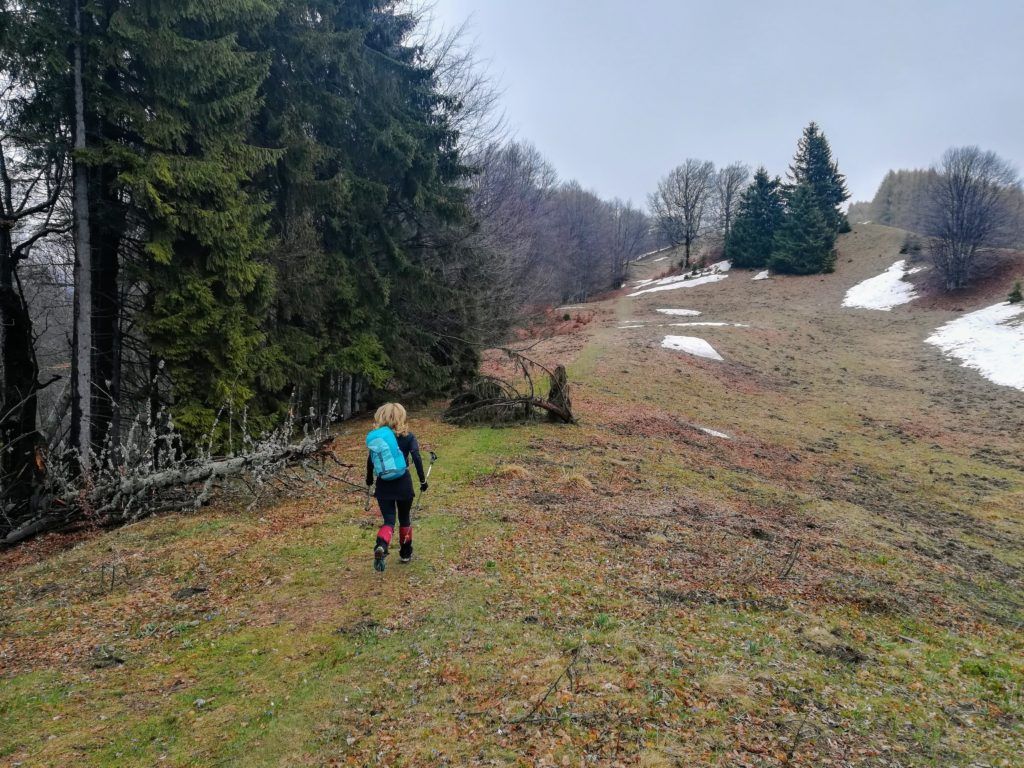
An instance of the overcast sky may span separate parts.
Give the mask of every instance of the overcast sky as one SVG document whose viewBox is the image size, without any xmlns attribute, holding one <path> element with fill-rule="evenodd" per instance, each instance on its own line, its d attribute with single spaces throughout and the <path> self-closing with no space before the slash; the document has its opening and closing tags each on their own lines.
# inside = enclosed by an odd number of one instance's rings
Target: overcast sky
<svg viewBox="0 0 1024 768">
<path fill-rule="evenodd" d="M 518 138 L 534 142 L 566 179 L 573 178 L 606 197 L 618 196 L 641 204 L 663 174 L 689 156 L 712 160 L 719 165 L 738 160 L 784 174 L 803 126 L 812 119 L 822 125 L 856 200 L 871 198 L 886 169 L 929 166 L 949 145 L 978 144 L 1024 166 L 1024 0 L 702 0 L 436 0 L 435 17 L 447 27 L 471 18 L 471 37 L 501 83 L 505 113 Z"/>
</svg>

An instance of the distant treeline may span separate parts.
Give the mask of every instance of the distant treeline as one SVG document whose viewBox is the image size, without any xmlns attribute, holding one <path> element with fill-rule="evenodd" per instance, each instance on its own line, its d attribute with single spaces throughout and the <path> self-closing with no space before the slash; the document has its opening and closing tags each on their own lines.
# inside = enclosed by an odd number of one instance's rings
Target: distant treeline
<svg viewBox="0 0 1024 768">
<path fill-rule="evenodd" d="M 852 223 L 870 222 L 902 229 L 922 235 L 932 235 L 936 228 L 936 219 L 941 216 L 942 208 L 935 191 L 943 178 L 938 168 L 890 170 L 885 176 L 872 200 L 852 203 L 847 214 Z M 1009 201 L 1009 206 L 1024 210 L 1024 194 L 1019 187 L 1010 186 L 1007 192 L 1008 197 L 1017 199 Z M 1016 232 L 1016 237 L 1011 237 L 1024 246 L 1024 226 L 1018 224 L 1010 233 Z"/>
<path fill-rule="evenodd" d="M 514 308 L 583 301 L 622 282 L 627 264 L 637 256 L 662 244 L 646 213 L 626 201 L 604 200 L 575 181 L 559 181 L 555 169 L 531 144 L 513 141 L 491 143 L 467 158 L 475 172 L 470 180 L 472 212 L 478 227 L 471 242 L 474 248 L 495 255 L 505 274 L 495 281 L 508 293 L 502 306 Z"/>
</svg>

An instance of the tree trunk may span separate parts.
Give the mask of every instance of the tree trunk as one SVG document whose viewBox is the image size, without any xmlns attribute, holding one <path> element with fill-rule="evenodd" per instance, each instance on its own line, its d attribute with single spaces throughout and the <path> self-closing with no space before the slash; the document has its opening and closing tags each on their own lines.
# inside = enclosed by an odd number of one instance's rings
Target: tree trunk
<svg viewBox="0 0 1024 768">
<path fill-rule="evenodd" d="M 14 277 L 14 254 L 10 226 L 0 225 L 0 320 L 3 324 L 2 336 L 3 387 L 0 393 L 0 487 L 3 491 L 2 504 L 12 506 L 16 513 L 25 514 L 29 509 L 35 485 L 35 452 L 38 444 L 37 407 L 38 373 L 34 356 L 31 317 Z"/>
<path fill-rule="evenodd" d="M 350 374 L 344 373 L 339 375 L 343 382 L 341 389 L 341 396 L 340 417 L 343 421 L 349 419 L 355 410 L 354 405 L 353 378 Z"/>
<path fill-rule="evenodd" d="M 90 199 L 100 201 L 100 214 L 91 221 L 94 246 L 92 252 L 92 328 L 93 338 L 91 414 L 92 418 L 91 441 L 94 451 L 102 450 L 109 438 L 114 446 L 118 445 L 120 388 L 120 330 L 119 253 L 121 238 L 121 223 L 117 221 L 118 202 L 116 196 L 114 172 L 105 168 L 93 174 L 94 189 Z"/>
<path fill-rule="evenodd" d="M 149 421 L 151 429 L 156 430 L 160 427 L 161 405 L 159 390 L 160 362 L 156 356 L 150 352 L 148 358 L 148 369 L 149 379 L 148 383 L 149 405 Z M 161 440 L 153 441 L 152 455 L 154 470 L 159 469 L 161 465 Z M 150 312 L 152 308 L 152 290 L 146 294 L 146 313 Z"/>
<path fill-rule="evenodd" d="M 73 209 L 75 250 L 72 365 L 73 383 L 72 408 L 72 444 L 77 448 L 82 471 L 87 472 L 90 466 L 92 372 L 92 266 L 88 171 L 80 155 L 86 148 L 81 1 L 72 0 L 72 24 L 75 34 L 72 50 L 74 104 Z"/>
</svg>

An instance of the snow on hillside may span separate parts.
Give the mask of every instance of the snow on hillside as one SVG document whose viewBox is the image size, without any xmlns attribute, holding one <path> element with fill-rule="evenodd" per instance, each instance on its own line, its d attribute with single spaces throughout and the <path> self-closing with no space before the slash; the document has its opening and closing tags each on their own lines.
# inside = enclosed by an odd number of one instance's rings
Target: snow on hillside
<svg viewBox="0 0 1024 768">
<path fill-rule="evenodd" d="M 697 322 L 673 323 L 669 324 L 673 327 L 697 327 L 701 326 L 714 327 L 732 327 L 749 328 L 749 325 L 740 323 L 735 323 L 711 321 L 699 321 Z"/>
<path fill-rule="evenodd" d="M 896 306 L 907 303 L 918 297 L 913 285 L 904 280 L 904 276 L 920 272 L 924 267 L 907 269 L 906 260 L 898 260 L 890 268 L 880 275 L 868 279 L 854 286 L 847 291 L 842 306 L 846 307 L 890 311 Z"/>
<path fill-rule="evenodd" d="M 702 313 L 696 310 L 664 308 L 662 309 L 657 309 L 657 312 L 669 315 L 682 316 L 698 316 Z"/>
<path fill-rule="evenodd" d="M 634 297 L 647 293 L 663 291 L 686 287 L 693 287 L 719 281 L 727 277 L 727 273 L 731 267 L 731 262 L 724 261 L 713 264 L 695 276 L 690 273 L 668 277 L 657 280 L 649 280 L 636 283 L 642 289 L 628 295 Z"/>
<path fill-rule="evenodd" d="M 752 279 L 752 280 L 756 281 L 768 279 L 770 278 L 769 270 L 764 270 L 757 273 Z"/>
<path fill-rule="evenodd" d="M 656 281 L 652 287 L 644 288 L 628 295 L 631 297 L 649 293 L 676 289 L 679 288 L 690 288 L 719 281 L 725 279 L 727 274 L 711 274 L 694 278 L 689 278 L 689 276 L 676 276 Z"/>
<path fill-rule="evenodd" d="M 661 345 L 664 348 L 679 351 L 696 356 L 721 361 L 725 359 L 705 340 L 697 337 L 679 336 L 670 335 L 665 337 Z"/>
<path fill-rule="evenodd" d="M 965 315 L 948 322 L 927 338 L 926 342 L 939 347 L 946 355 L 960 360 L 962 366 L 976 370 L 987 379 L 997 384 L 1024 390 L 1024 305 L 1003 302 Z"/>
</svg>

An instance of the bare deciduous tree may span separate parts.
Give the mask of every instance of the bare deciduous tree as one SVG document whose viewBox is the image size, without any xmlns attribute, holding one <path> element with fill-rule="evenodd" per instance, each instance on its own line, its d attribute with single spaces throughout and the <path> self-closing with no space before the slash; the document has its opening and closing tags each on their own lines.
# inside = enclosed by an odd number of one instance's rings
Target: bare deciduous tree
<svg viewBox="0 0 1024 768">
<path fill-rule="evenodd" d="M 12 104 L 17 98 L 17 87 L 6 76 L 0 92 L 0 509 L 5 519 L 28 506 L 34 493 L 37 470 L 36 451 L 40 444 L 38 424 L 39 393 L 56 379 L 41 383 L 37 346 L 37 308 L 31 304 L 22 269 L 49 237 L 66 230 L 66 223 L 58 209 L 64 187 L 64 156 L 57 147 L 43 143 L 28 149 L 10 129 Z"/>
<path fill-rule="evenodd" d="M 614 222 L 613 247 L 614 258 L 613 267 L 615 283 L 619 284 L 626 279 L 626 268 L 629 262 L 642 253 L 649 239 L 650 223 L 646 214 L 631 203 L 615 199 L 610 204 Z"/>
<path fill-rule="evenodd" d="M 689 267 L 693 245 L 703 236 L 707 225 L 714 189 L 715 169 L 713 163 L 690 158 L 659 182 L 657 190 L 650 196 L 649 203 L 652 215 L 672 246 L 684 246 L 684 266 Z"/>
<path fill-rule="evenodd" d="M 567 290 L 563 289 L 562 298 L 568 301 L 585 301 L 594 293 L 612 284 L 612 255 L 611 250 L 612 224 L 605 202 L 575 181 L 571 181 L 560 187 L 555 196 L 553 255 L 560 257 Z"/>
<path fill-rule="evenodd" d="M 720 169 L 715 176 L 715 203 L 719 229 L 723 239 L 728 239 L 740 196 L 747 185 L 750 177 L 750 168 L 744 164 L 736 162 Z"/>
<path fill-rule="evenodd" d="M 447 31 L 437 25 L 430 14 L 430 8 L 426 7 L 417 13 L 420 20 L 419 42 L 428 67 L 433 71 L 439 92 L 455 106 L 448 114 L 451 127 L 457 132 L 462 152 L 467 155 L 477 155 L 489 145 L 498 144 L 506 135 L 506 121 L 500 106 L 501 92 L 485 63 L 479 59 L 475 46 L 468 42 L 469 21 Z"/>
<path fill-rule="evenodd" d="M 557 176 L 553 168 L 532 145 L 512 142 L 507 144 L 491 143 L 472 155 L 468 160 L 477 171 L 470 181 L 469 205 L 476 225 L 468 239 L 468 246 L 483 254 L 489 269 L 487 288 L 491 293 L 488 303 L 493 309 L 490 317 L 494 322 L 496 331 L 504 330 L 529 300 L 548 295 L 553 289 L 553 275 L 542 267 L 544 260 L 540 234 L 550 213 L 550 202 L 557 184 Z"/>
<path fill-rule="evenodd" d="M 931 191 L 931 216 L 932 254 L 937 267 L 942 271 L 947 291 L 963 288 L 969 280 L 971 268 L 977 256 L 986 249 L 1009 244 L 1015 240 L 1013 229 L 1020 224 L 1019 213 L 1016 209 L 1019 200 L 1020 180 L 1016 169 L 1008 162 L 991 151 L 984 151 L 975 146 L 949 148 L 935 169 L 936 175 Z"/>
<path fill-rule="evenodd" d="M 589 295 L 612 287 L 623 278 L 626 264 L 642 252 L 649 241 L 650 221 L 642 211 L 623 201 L 605 201 L 573 181 L 559 185 L 553 166 L 530 144 L 515 142 L 489 145 L 469 158 L 477 172 L 471 180 L 469 203 L 477 225 L 467 242 L 470 247 L 487 254 L 491 315 L 495 321 L 521 311 L 524 306 L 556 302 L 585 300 Z"/>
</svg>

